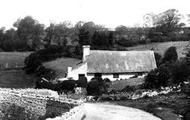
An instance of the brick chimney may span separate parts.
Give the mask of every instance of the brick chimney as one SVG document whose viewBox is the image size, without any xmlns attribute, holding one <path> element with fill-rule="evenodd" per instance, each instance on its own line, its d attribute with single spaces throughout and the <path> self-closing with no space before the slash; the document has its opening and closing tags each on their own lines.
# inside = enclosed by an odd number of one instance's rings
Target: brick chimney
<svg viewBox="0 0 190 120">
<path fill-rule="evenodd" d="M 83 61 L 82 59 L 83 62 L 86 61 L 88 55 L 90 55 L 90 45 L 83 45 Z"/>
</svg>

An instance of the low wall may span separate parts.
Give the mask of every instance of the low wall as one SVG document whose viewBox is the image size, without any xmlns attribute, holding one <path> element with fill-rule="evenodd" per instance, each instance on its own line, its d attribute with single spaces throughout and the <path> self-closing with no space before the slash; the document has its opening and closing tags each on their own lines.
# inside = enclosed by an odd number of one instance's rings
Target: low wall
<svg viewBox="0 0 190 120">
<path fill-rule="evenodd" d="M 84 110 L 84 104 L 82 104 L 80 105 L 75 107 L 68 112 L 64 113 L 60 116 L 58 116 L 54 118 L 49 118 L 45 120 L 82 120 L 82 119 L 84 116 L 85 115 Z"/>
<path fill-rule="evenodd" d="M 75 107 L 82 104 L 79 101 L 65 98 L 50 98 L 42 96 L 24 95 L 20 93 L 16 92 L 6 91 L 0 91 L 0 103 L 3 103 L 1 104 L 0 105 L 0 111 L 4 109 L 3 108 L 9 107 L 12 104 L 16 104 L 14 105 L 19 106 L 25 109 L 25 111 L 30 111 L 30 113 L 38 117 L 35 118 L 37 118 L 41 117 L 44 118 L 48 118 L 48 116 L 53 114 L 54 115 L 63 117 L 66 116 L 66 117 L 71 116 L 76 116 L 73 118 L 77 118 L 81 116 L 79 115 L 82 115 L 80 109 L 83 107 Z M 70 120 L 76 120 L 78 119 L 67 119 Z M 73 113 L 77 113 L 80 112 L 80 114 L 75 114 Z M 46 117 L 42 117 L 42 116 L 46 116 Z M 75 108 L 72 110 L 70 109 Z M 67 114 L 64 114 L 65 113 Z"/>
</svg>

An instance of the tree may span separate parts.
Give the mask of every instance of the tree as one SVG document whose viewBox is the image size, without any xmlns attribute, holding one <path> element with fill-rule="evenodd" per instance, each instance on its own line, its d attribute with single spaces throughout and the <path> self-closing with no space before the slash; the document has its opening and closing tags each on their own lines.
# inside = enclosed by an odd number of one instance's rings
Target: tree
<svg viewBox="0 0 190 120">
<path fill-rule="evenodd" d="M 65 22 L 59 24 L 55 24 L 51 23 L 49 27 L 47 27 L 45 31 L 46 31 L 46 35 L 45 40 L 47 46 L 54 44 L 61 46 L 64 46 L 65 48 L 67 41 L 67 37 L 70 37 L 74 35 L 72 33 L 74 32 L 72 27 L 70 27 L 71 25 L 70 23 L 65 21 Z"/>
<path fill-rule="evenodd" d="M 146 38 L 147 36 L 147 28 L 135 27 L 131 27 L 119 26 L 115 28 L 116 34 L 116 38 L 119 45 L 120 43 L 120 45 L 128 47 L 131 46 L 138 44 L 142 44 L 147 42 Z"/>
<path fill-rule="evenodd" d="M 174 9 L 170 9 L 162 13 L 155 15 L 152 16 L 153 29 L 150 29 L 149 38 L 153 40 L 154 41 L 172 41 L 170 40 L 174 41 L 179 39 L 176 38 L 178 37 L 180 32 L 182 28 L 185 24 L 181 22 L 180 22 L 182 15 L 177 11 L 179 10 Z M 154 38 L 155 34 L 158 37 Z"/>
<path fill-rule="evenodd" d="M 96 47 L 100 48 L 101 47 L 106 48 L 113 47 L 113 33 L 109 31 L 95 31 L 93 36 L 92 37 L 92 41 L 91 39 L 92 43 L 91 43 L 96 49 Z"/>
<path fill-rule="evenodd" d="M 162 63 L 169 62 L 173 62 L 177 61 L 178 57 L 177 50 L 176 52 L 176 47 L 174 46 L 172 46 L 168 48 L 164 54 L 164 56 L 162 60 Z"/>
<path fill-rule="evenodd" d="M 158 15 L 157 14 L 157 19 L 155 19 L 153 23 L 157 28 L 162 30 L 163 34 L 168 34 L 166 33 L 171 32 L 177 30 L 177 29 L 182 27 L 183 25 L 184 27 L 184 23 L 180 23 L 181 16 L 183 16 L 177 11 L 179 10 L 174 9 L 170 9 L 166 11 Z"/>
<path fill-rule="evenodd" d="M 75 31 L 79 38 L 79 44 L 82 45 L 89 44 L 87 45 L 92 45 L 92 38 L 96 30 L 97 31 L 107 31 L 108 29 L 101 25 L 96 25 L 95 23 L 91 22 L 85 22 L 79 21 L 75 26 Z"/>
<path fill-rule="evenodd" d="M 3 27 L 1 28 L 0 29 L 0 47 L 1 49 L 3 44 L 4 38 L 4 34 L 5 28 Z"/>
<path fill-rule="evenodd" d="M 25 49 L 29 49 L 34 50 L 39 49 L 40 45 L 41 47 L 42 42 L 41 42 L 44 36 L 44 25 L 39 23 L 38 21 L 34 19 L 30 16 L 26 16 L 26 17 L 22 19 L 19 19 L 12 25 L 17 28 L 17 34 L 19 38 L 23 43 L 24 45 L 25 43 Z"/>
</svg>

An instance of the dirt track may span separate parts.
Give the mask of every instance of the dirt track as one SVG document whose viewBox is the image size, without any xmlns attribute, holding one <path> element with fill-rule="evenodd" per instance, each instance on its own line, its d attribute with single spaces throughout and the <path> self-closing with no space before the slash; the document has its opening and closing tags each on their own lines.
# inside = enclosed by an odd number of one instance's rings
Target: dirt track
<svg viewBox="0 0 190 120">
<path fill-rule="evenodd" d="M 84 106 L 85 108 L 85 112 L 86 118 L 85 116 L 84 120 L 161 120 L 161 119 L 156 117 L 151 114 L 138 109 L 128 107 L 118 106 L 119 105 L 102 104 L 96 103 L 98 104 L 87 103 L 86 102 Z"/>
</svg>

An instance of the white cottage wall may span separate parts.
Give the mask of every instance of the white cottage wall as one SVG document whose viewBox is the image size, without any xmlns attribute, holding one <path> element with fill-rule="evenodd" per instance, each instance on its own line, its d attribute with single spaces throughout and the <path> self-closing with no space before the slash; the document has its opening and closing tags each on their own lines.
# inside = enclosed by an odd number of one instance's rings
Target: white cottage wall
<svg viewBox="0 0 190 120">
<path fill-rule="evenodd" d="M 131 74 L 133 73 L 129 74 L 119 74 L 119 78 L 113 78 L 113 74 L 102 74 L 102 77 L 103 79 L 106 78 L 110 79 L 112 81 L 123 79 L 129 79 L 129 78 L 134 76 L 136 74 Z M 94 76 L 94 74 L 87 74 L 87 78 L 89 82 Z"/>
<path fill-rule="evenodd" d="M 87 63 L 84 63 L 82 64 L 76 68 L 71 70 L 70 73 L 69 72 L 67 77 L 71 77 L 75 80 L 79 80 L 78 79 L 79 76 L 77 75 L 81 74 L 85 74 L 86 77 L 87 75 L 86 76 L 87 67 Z"/>
</svg>

